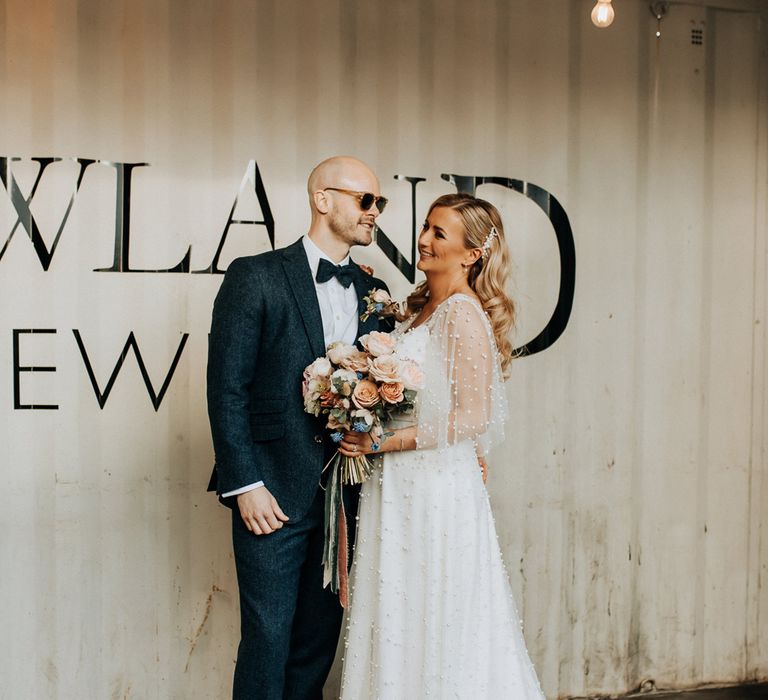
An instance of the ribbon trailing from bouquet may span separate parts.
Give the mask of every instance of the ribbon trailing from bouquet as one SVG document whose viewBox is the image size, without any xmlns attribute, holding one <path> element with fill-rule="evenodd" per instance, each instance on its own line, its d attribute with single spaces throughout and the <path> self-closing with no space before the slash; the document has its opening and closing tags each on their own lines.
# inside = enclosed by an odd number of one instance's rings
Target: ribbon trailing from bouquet
<svg viewBox="0 0 768 700">
<path fill-rule="evenodd" d="M 325 490 L 324 520 L 323 587 L 330 585 L 331 592 L 338 594 L 341 605 L 346 609 L 349 605 L 349 568 L 350 546 L 347 518 L 343 498 L 343 485 L 357 485 L 366 480 L 371 474 L 373 464 L 364 456 L 352 458 L 336 453 L 326 466 L 330 471 Z"/>
</svg>

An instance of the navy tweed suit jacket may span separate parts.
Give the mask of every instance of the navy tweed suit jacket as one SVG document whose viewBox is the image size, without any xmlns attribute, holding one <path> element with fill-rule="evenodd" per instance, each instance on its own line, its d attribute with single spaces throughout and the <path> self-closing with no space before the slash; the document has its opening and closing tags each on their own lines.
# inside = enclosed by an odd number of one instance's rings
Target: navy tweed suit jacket
<svg viewBox="0 0 768 700">
<path fill-rule="evenodd" d="M 239 258 L 230 264 L 214 303 L 208 355 L 207 380 L 208 409 L 216 460 L 208 489 L 221 494 L 263 480 L 286 514 L 295 521 L 306 513 L 316 493 L 328 446 L 324 420 L 305 413 L 301 391 L 302 374 L 305 367 L 325 353 L 323 329 L 314 283 L 301 239 L 288 247 L 254 256 Z M 359 279 L 354 282 L 359 302 L 359 312 L 363 311 L 362 297 L 374 288 L 387 288 L 383 282 L 359 270 Z M 379 319 L 372 317 L 359 324 L 358 336 L 380 328 Z M 231 508 L 235 499 L 222 499 Z"/>
</svg>

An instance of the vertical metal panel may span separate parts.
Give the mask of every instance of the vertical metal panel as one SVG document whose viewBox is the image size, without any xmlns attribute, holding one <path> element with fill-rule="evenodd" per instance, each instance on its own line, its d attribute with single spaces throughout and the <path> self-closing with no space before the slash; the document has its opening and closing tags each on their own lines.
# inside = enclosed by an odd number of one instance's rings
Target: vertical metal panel
<svg viewBox="0 0 768 700">
<path fill-rule="evenodd" d="M 575 232 L 578 268 L 576 301 L 569 328 L 553 348 L 516 362 L 508 389 L 513 412 L 508 443 L 493 459 L 490 489 L 500 538 L 531 651 L 548 697 L 621 692 L 652 678 L 661 687 L 768 677 L 767 601 L 766 350 L 768 189 L 767 37 L 753 1 L 671 6 L 659 41 L 645 2 L 616 3 L 617 21 L 605 32 L 589 24 L 590 2 L 284 2 L 232 0 L 98 3 L 93 0 L 10 0 L 0 5 L 0 156 L 23 156 L 14 169 L 25 193 L 36 176 L 30 156 L 72 156 L 152 164 L 134 171 L 131 258 L 137 267 L 171 267 L 192 244 L 192 270 L 209 265 L 250 158 L 259 162 L 277 223 L 278 245 L 294 241 L 308 226 L 303 179 L 320 157 L 351 151 L 373 164 L 393 202 L 379 223 L 403 251 L 411 236 L 410 190 L 394 174 L 426 176 L 417 193 L 419 215 L 447 186 L 440 173 L 511 176 L 544 186 L 563 203 Z M 227 695 L 238 634 L 237 595 L 226 514 L 204 490 L 212 457 L 204 401 L 206 334 L 219 276 L 94 273 L 114 255 L 115 169 L 97 164 L 89 168 L 49 271 L 44 272 L 22 230 L 0 260 L 0 442 L 4 447 L 0 516 L 1 618 L 10 633 L 0 637 L 0 697 L 209 698 Z M 515 261 L 520 343 L 532 338 L 546 321 L 557 297 L 558 255 L 549 223 L 524 197 L 490 184 L 478 190 L 502 209 Z M 103 410 L 97 404 L 71 330 L 80 332 L 102 388 L 130 331 L 135 332 L 155 388 L 160 385 L 184 332 L 191 336 L 160 410 L 153 410 L 131 354 Z M 61 218 L 77 166 L 62 162 L 45 175 L 32 206 L 48 244 Z M 23 375 L 25 397 L 60 403 L 59 411 L 13 410 L 12 329 L 55 328 L 56 334 L 22 336 L 24 362 L 56 366 L 56 373 Z M 269 247 L 262 229 L 234 225 L 222 261 Z M 358 253 L 403 296 L 409 285 L 374 247 Z M 16 215 L 0 189 L 0 246 Z M 259 218 L 253 195 L 238 205 Z M 690 44 L 691 28 L 703 29 L 703 45 Z M 326 690 L 331 697 L 338 683 L 338 666 Z"/>
</svg>

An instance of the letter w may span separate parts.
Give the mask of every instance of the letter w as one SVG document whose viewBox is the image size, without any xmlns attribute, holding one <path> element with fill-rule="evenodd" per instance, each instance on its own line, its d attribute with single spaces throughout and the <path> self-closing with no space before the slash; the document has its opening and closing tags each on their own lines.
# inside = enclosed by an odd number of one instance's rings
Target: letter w
<svg viewBox="0 0 768 700">
<path fill-rule="evenodd" d="M 179 361 L 188 338 L 190 334 L 184 333 L 170 367 L 158 394 L 154 389 L 133 332 L 131 331 L 111 375 L 103 392 L 100 389 L 79 331 L 73 328 L 74 335 L 84 362 L 90 381 L 101 409 L 103 409 L 123 364 L 131 348 L 134 352 L 144 382 L 155 411 L 159 409 Z"/>
<path fill-rule="evenodd" d="M 80 167 L 76 183 L 57 233 L 49 250 L 46 245 L 30 209 L 31 202 L 34 197 L 45 170 L 51 163 L 61 161 L 61 158 L 34 158 L 30 159 L 39 164 L 39 169 L 30 193 L 29 197 L 24 197 L 16 180 L 11 173 L 10 162 L 22 160 L 18 158 L 0 157 L 0 179 L 9 195 L 17 215 L 17 219 L 8 238 L 0 251 L 1 260 L 20 223 L 32 242 L 43 269 L 47 271 L 71 211 L 75 197 L 81 185 L 86 170 L 95 160 L 78 158 L 74 159 Z"/>
</svg>

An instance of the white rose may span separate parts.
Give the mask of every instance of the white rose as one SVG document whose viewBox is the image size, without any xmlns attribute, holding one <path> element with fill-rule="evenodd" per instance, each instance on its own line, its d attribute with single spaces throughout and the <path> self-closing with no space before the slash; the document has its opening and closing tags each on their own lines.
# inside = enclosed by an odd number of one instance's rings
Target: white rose
<svg viewBox="0 0 768 700">
<path fill-rule="evenodd" d="M 325 356 L 317 359 L 305 369 L 305 378 L 319 378 L 323 377 L 327 378 L 331 375 L 333 368 L 329 360 Z"/>
<path fill-rule="evenodd" d="M 390 304 L 392 300 L 389 294 L 385 290 L 381 289 L 376 289 L 373 293 L 370 298 L 372 302 L 377 303 Z"/>
<path fill-rule="evenodd" d="M 417 390 L 422 387 L 425 379 L 424 374 L 419 365 L 412 361 L 408 360 L 401 361 L 400 373 L 401 379 L 406 389 Z"/>
<path fill-rule="evenodd" d="M 327 350 L 327 357 L 334 365 L 342 365 L 346 359 L 355 353 L 358 352 L 356 347 L 339 341 L 330 345 Z"/>
</svg>

